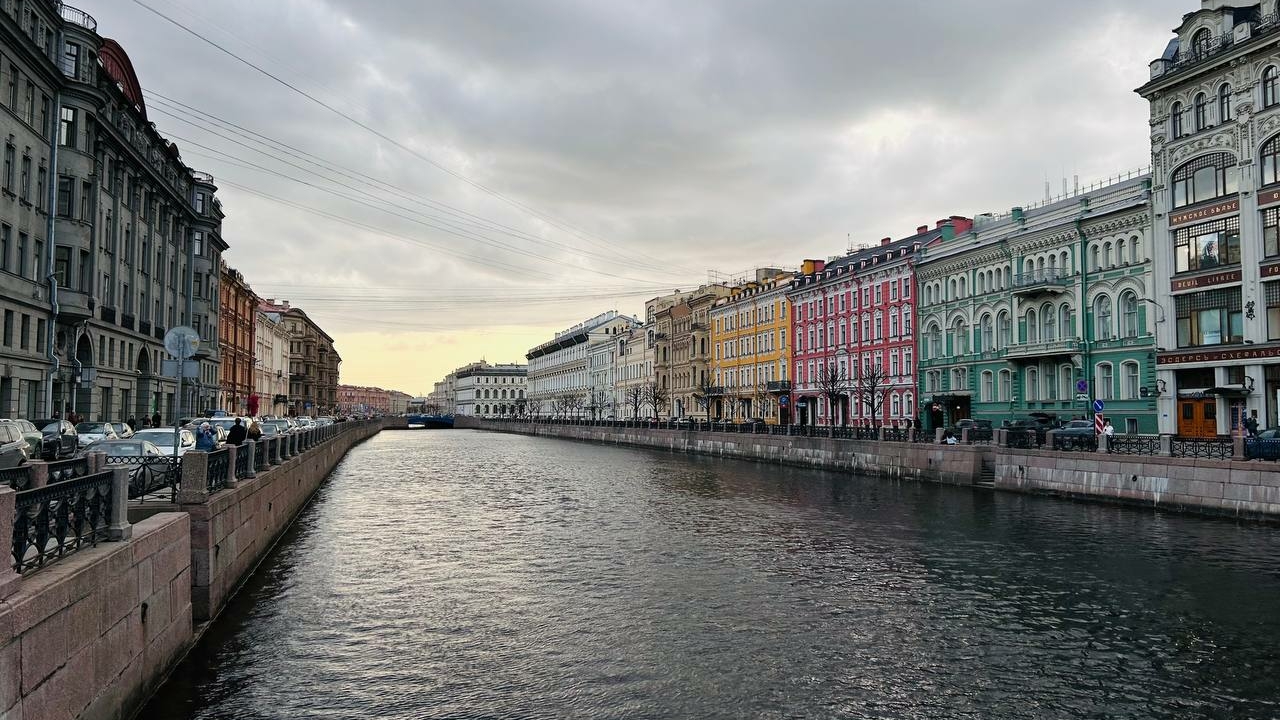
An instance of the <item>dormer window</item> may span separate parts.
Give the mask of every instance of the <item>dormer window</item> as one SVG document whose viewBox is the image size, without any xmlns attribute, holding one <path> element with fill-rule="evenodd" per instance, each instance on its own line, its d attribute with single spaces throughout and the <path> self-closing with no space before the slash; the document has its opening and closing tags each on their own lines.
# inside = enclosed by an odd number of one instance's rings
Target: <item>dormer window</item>
<svg viewBox="0 0 1280 720">
<path fill-rule="evenodd" d="M 1202 28 L 1193 35 L 1192 44 L 1192 48 L 1193 56 L 1197 59 L 1202 59 L 1206 57 L 1210 54 L 1212 41 L 1212 32 L 1207 28 Z"/>
</svg>

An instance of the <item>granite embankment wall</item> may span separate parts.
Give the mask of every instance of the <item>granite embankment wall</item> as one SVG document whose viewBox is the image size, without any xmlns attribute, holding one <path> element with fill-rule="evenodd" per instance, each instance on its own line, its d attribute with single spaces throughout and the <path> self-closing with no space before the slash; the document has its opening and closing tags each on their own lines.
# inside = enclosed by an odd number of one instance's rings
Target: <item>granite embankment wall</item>
<svg viewBox="0 0 1280 720">
<path fill-rule="evenodd" d="M 849 471 L 886 477 L 952 484 L 972 484 L 979 478 L 985 457 L 988 467 L 994 450 L 989 446 L 948 446 L 930 443 L 883 442 L 778 435 L 725 433 L 698 431 L 540 424 L 483 420 L 467 417 L 455 417 L 455 427 L 555 437 L 777 463 L 819 469 Z"/>
<path fill-rule="evenodd" d="M 838 439 L 637 428 L 597 427 L 480 420 L 456 417 L 455 427 L 554 437 L 712 455 L 833 470 L 846 470 L 886 477 L 956 484 L 978 484 L 984 465 L 996 489 L 1120 503 L 1178 511 L 1274 521 L 1280 520 L 1280 463 L 1260 460 L 1249 461 L 1149 456 L 1117 455 L 1109 453 L 1018 449 L 999 445 L 975 446 L 863 441 Z"/>
</svg>

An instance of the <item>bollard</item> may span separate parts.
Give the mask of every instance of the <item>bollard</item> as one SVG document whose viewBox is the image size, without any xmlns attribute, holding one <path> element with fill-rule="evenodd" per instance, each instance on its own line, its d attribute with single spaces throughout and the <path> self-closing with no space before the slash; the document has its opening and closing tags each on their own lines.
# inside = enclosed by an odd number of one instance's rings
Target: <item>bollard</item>
<svg viewBox="0 0 1280 720">
<path fill-rule="evenodd" d="M 1159 438 L 1160 446 L 1158 455 L 1162 457 L 1172 457 L 1172 443 L 1173 435 L 1163 434 Z"/>
<path fill-rule="evenodd" d="M 224 483 L 224 487 L 228 489 L 234 488 L 238 486 L 238 480 L 236 476 L 236 471 L 238 455 L 240 451 L 240 446 L 234 445 L 228 445 L 228 452 L 227 476 Z"/>
<path fill-rule="evenodd" d="M 256 478 L 256 463 L 258 452 L 258 441 L 252 440 L 246 440 L 245 444 L 241 446 L 243 451 L 247 453 L 248 457 L 247 462 L 247 478 Z"/>
<path fill-rule="evenodd" d="M 970 444 L 969 437 L 970 429 L 967 427 L 961 429 L 960 443 L 966 445 Z"/>
<path fill-rule="evenodd" d="M 0 601 L 17 592 L 21 582 L 21 577 L 13 568 L 11 551 L 15 516 L 15 509 L 16 493 L 6 485 L 0 485 L 0 536 L 11 550 L 6 550 L 3 554 L 7 560 L 0 564 Z"/>
<path fill-rule="evenodd" d="M 1096 452 L 1102 454 L 1106 454 L 1110 452 L 1110 437 L 1104 433 L 1099 433 L 1097 436 L 1097 448 Z"/>
<path fill-rule="evenodd" d="M 113 541 L 122 541 L 130 539 L 132 535 L 132 527 L 128 520 L 129 484 L 130 467 L 126 466 L 117 466 L 110 469 L 112 476 L 112 493 L 108 532 L 108 538 Z"/>
<path fill-rule="evenodd" d="M 208 453 L 204 451 L 191 450 L 182 456 L 180 486 L 177 500 L 179 504 L 202 504 L 206 502 L 209 496 L 208 487 Z"/>
</svg>

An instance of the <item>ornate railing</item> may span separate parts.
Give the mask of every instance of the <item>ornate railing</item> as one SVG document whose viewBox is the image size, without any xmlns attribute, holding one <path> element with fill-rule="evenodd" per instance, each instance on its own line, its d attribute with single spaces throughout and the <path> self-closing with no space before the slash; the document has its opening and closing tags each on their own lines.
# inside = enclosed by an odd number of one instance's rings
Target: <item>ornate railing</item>
<svg viewBox="0 0 1280 720">
<path fill-rule="evenodd" d="M 235 467 L 235 479 L 242 479 L 248 478 L 250 474 L 249 451 L 248 453 L 249 446 L 245 445 L 239 445 L 237 449 Z"/>
<path fill-rule="evenodd" d="M 1274 460 L 1280 460 L 1280 439 L 1269 439 L 1247 438 L 1244 443 L 1245 459 Z"/>
<path fill-rule="evenodd" d="M 42 568 L 87 546 L 96 546 L 98 541 L 107 539 L 113 490 L 112 473 L 102 472 L 19 492 L 15 496 L 15 513 L 12 543 L 13 568 L 20 574 Z"/>
<path fill-rule="evenodd" d="M 902 442 L 908 442 L 909 440 L 910 431 L 902 428 L 884 428 L 884 438 L 887 441 Z"/>
<path fill-rule="evenodd" d="M 990 444 L 993 440 L 993 429 L 989 427 L 970 427 L 967 431 L 967 435 L 969 444 Z"/>
<path fill-rule="evenodd" d="M 1038 440 L 1036 431 L 1033 429 L 1008 429 L 1006 436 L 1006 443 L 1007 447 L 1018 449 L 1034 449 L 1038 447 Z"/>
<path fill-rule="evenodd" d="M 106 461 L 107 466 L 123 466 L 129 468 L 129 499 L 143 501 L 148 500 L 168 502 L 174 502 L 181 479 L 181 459 L 170 456 L 126 456 L 122 457 L 108 457 Z"/>
<path fill-rule="evenodd" d="M 93 31 L 97 31 L 97 22 L 91 15 L 77 8 L 66 5 L 60 5 L 59 10 L 63 20 Z"/>
<path fill-rule="evenodd" d="M 266 470 L 269 465 L 268 447 L 271 441 L 271 437 L 262 437 L 255 443 L 255 452 L 254 463 L 256 471 L 260 472 Z"/>
<path fill-rule="evenodd" d="M 1053 268 L 1015 274 L 1012 283 L 1013 287 L 1018 289 L 1035 287 L 1041 285 L 1064 284 L 1069 280 L 1070 276 L 1068 272 L 1064 270 Z"/>
<path fill-rule="evenodd" d="M 30 481 L 29 465 L 22 465 L 16 467 L 0 470 L 0 485 L 6 485 L 16 491 L 24 490 L 28 488 Z"/>
<path fill-rule="evenodd" d="M 1115 435 L 1108 438 L 1108 449 L 1112 454 L 1127 455 L 1156 456 L 1160 451 L 1160 436 L 1138 435 Z"/>
<path fill-rule="evenodd" d="M 90 469 L 88 459 L 84 457 L 80 457 L 48 463 L 48 475 L 47 484 L 83 477 L 90 474 Z"/>
<path fill-rule="evenodd" d="M 860 440 L 879 440 L 879 431 L 877 428 L 867 427 L 854 428 L 853 438 Z"/>
<path fill-rule="evenodd" d="M 1174 437 L 1171 444 L 1172 457 L 1183 457 L 1213 459 L 1230 459 L 1233 455 L 1233 441 L 1230 437 L 1207 438 L 1188 438 Z"/>
<path fill-rule="evenodd" d="M 211 452 L 207 454 L 206 485 L 209 493 L 213 493 L 226 488 L 229 480 L 229 474 L 232 469 L 230 465 L 230 448 L 223 449 Z"/>
<path fill-rule="evenodd" d="M 1078 452 L 1097 452 L 1097 436 L 1091 433 L 1087 435 L 1081 434 L 1076 434 L 1062 435 L 1055 433 L 1053 434 L 1052 445 L 1053 449 L 1057 451 Z"/>
</svg>

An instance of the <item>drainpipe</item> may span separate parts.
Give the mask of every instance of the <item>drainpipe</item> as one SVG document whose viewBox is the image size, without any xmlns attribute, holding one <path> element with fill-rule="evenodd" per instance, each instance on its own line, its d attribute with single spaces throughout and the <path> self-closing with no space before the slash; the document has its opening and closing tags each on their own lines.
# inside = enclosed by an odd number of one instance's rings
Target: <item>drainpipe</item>
<svg viewBox="0 0 1280 720">
<path fill-rule="evenodd" d="M 1094 371 L 1091 360 L 1092 351 L 1091 326 L 1096 326 L 1096 319 L 1090 324 L 1088 295 L 1089 281 L 1089 274 L 1087 238 L 1083 230 L 1083 217 L 1078 217 L 1075 221 L 1075 228 L 1079 238 L 1079 254 L 1081 269 L 1081 286 L 1080 325 L 1083 350 L 1084 377 L 1088 380 L 1091 398 L 1096 394 Z M 1092 408 L 1087 406 L 1085 416 L 1089 414 Z"/>
<path fill-rule="evenodd" d="M 53 91 L 53 107 L 52 120 L 55 124 L 49 138 L 50 160 L 50 181 L 47 190 L 46 212 L 47 216 L 45 262 L 46 278 L 49 288 L 50 320 L 46 340 L 46 355 L 49 362 L 49 370 L 45 386 L 45 407 L 49 417 L 53 417 L 53 385 L 60 369 L 59 360 L 56 353 L 55 341 L 59 308 L 57 297 L 58 286 L 54 268 L 54 257 L 56 241 L 56 209 L 58 174 L 58 141 L 61 119 L 61 91 L 60 86 Z M 63 34 L 60 30 L 56 35 L 56 49 L 60 49 L 64 46 Z"/>
</svg>

